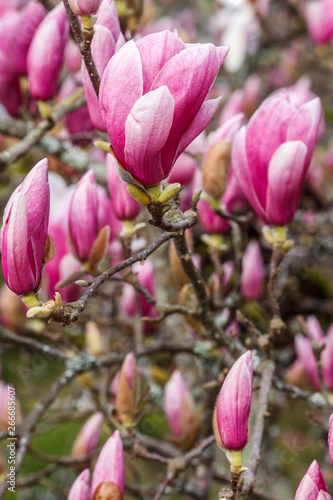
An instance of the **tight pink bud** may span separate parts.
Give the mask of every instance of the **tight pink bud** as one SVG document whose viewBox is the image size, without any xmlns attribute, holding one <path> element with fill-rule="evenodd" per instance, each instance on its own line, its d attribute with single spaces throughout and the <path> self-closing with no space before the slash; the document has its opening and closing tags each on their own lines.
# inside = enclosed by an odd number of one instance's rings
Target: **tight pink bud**
<svg viewBox="0 0 333 500">
<path fill-rule="evenodd" d="M 32 40 L 29 50 L 27 64 L 30 95 L 36 99 L 43 100 L 51 99 L 56 93 L 59 79 L 63 64 L 65 48 L 69 33 L 69 24 L 63 2 L 48 13 L 37 29 Z"/>
<path fill-rule="evenodd" d="M 318 369 L 316 361 L 311 344 L 311 341 L 307 338 L 300 334 L 295 336 L 295 349 L 298 359 L 302 362 L 304 370 L 309 380 L 316 391 L 320 391 L 320 382 L 318 373 Z"/>
<path fill-rule="evenodd" d="M 111 154 L 107 154 L 106 161 L 106 173 L 108 189 L 111 197 L 112 204 L 116 217 L 120 220 L 132 220 L 136 218 L 141 209 L 141 205 L 136 201 L 133 198 L 129 193 L 127 189 L 127 185 L 121 179 L 118 172 L 118 162 Z"/>
<path fill-rule="evenodd" d="M 67 500 L 90 500 L 90 473 L 89 469 L 84 469 L 74 482 L 69 492 Z"/>
<path fill-rule="evenodd" d="M 302 105 L 299 109 L 290 102 L 287 91 L 283 91 L 271 96 L 265 100 L 251 118 L 247 126 L 243 126 L 237 133 L 233 142 L 232 153 L 232 165 L 241 188 L 260 219 L 266 224 L 282 226 L 290 222 L 293 218 L 297 208 L 303 182 L 309 167 L 315 143 L 317 139 L 322 116 L 320 99 L 316 98 Z"/>
<path fill-rule="evenodd" d="M 243 298 L 250 301 L 257 300 L 262 293 L 265 271 L 264 264 L 259 244 L 255 239 L 249 242 L 243 256 L 241 282 L 241 294 Z"/>
<path fill-rule="evenodd" d="M 95 14 L 100 6 L 101 0 L 68 0 L 68 2 L 72 11 L 77 15 L 84 15 Z"/>
<path fill-rule="evenodd" d="M 310 466 L 307 472 L 301 481 L 295 495 L 295 500 L 317 500 L 318 495 L 321 490 L 328 493 L 328 488 L 324 479 L 322 473 L 318 464 L 315 459 Z"/>
<path fill-rule="evenodd" d="M 103 415 L 100 411 L 91 416 L 84 425 L 78 435 L 73 445 L 72 452 L 72 457 L 79 457 L 91 454 L 96 450 L 100 439 L 103 421 Z"/>
<path fill-rule="evenodd" d="M 309 34 L 313 41 L 317 44 L 324 44 L 329 42 L 333 35 L 333 0 L 318 0 L 314 1 L 305 2 L 304 6 L 306 23 Z"/>
<path fill-rule="evenodd" d="M 105 483 L 112 483 L 118 488 L 121 495 L 124 495 L 124 466 L 123 447 L 119 431 L 117 430 L 107 441 L 99 454 L 92 477 L 91 494 L 91 500 L 94 500 L 98 498 L 96 494 L 97 490 Z"/>
<path fill-rule="evenodd" d="M 30 172 L 11 196 L 5 208 L 0 236 L 2 266 L 5 280 L 9 288 L 19 295 L 28 295 L 38 290 L 41 280 L 41 273 L 44 262 L 44 246 L 46 241 L 49 217 L 50 195 L 48 180 L 48 161 L 44 158 Z"/>
<path fill-rule="evenodd" d="M 185 438 L 195 431 L 197 427 L 197 420 L 195 416 L 194 403 L 192 398 L 186 387 L 182 376 L 180 370 L 175 370 L 165 386 L 164 393 L 164 407 L 170 429 L 176 438 Z"/>
<path fill-rule="evenodd" d="M 199 221 L 203 229 L 206 234 L 225 234 L 229 232 L 230 228 L 230 224 L 224 219 L 218 215 L 213 212 L 209 203 L 205 199 L 200 199 L 198 205 L 198 213 Z"/>
<path fill-rule="evenodd" d="M 71 201 L 69 213 L 69 233 L 72 246 L 75 255 L 80 261 L 84 262 L 88 261 L 94 244 L 98 237 L 100 230 L 106 225 L 100 221 L 104 218 L 104 208 L 101 204 L 101 198 L 99 195 L 99 187 L 96 182 L 93 171 L 89 170 L 82 178 L 77 185 Z"/>
<path fill-rule="evenodd" d="M 245 446 L 248 440 L 248 423 L 251 405 L 253 378 L 252 357 L 250 351 L 246 351 L 234 364 L 230 370 L 223 384 L 218 397 L 215 409 L 213 423 L 215 438 L 218 444 L 224 449 L 232 451 L 242 450 Z"/>
<path fill-rule="evenodd" d="M 157 184 L 168 176 L 175 161 L 196 136 L 202 132 L 214 114 L 221 99 L 205 101 L 222 63 L 228 52 L 228 47 L 216 47 L 211 44 L 198 44 L 186 46 L 175 33 L 164 31 L 146 36 L 136 43 L 132 40 L 126 43 L 114 56 L 108 64 L 103 75 L 100 90 L 100 100 L 102 115 L 115 154 L 121 165 L 133 176 L 143 184 L 149 186 Z"/>
</svg>

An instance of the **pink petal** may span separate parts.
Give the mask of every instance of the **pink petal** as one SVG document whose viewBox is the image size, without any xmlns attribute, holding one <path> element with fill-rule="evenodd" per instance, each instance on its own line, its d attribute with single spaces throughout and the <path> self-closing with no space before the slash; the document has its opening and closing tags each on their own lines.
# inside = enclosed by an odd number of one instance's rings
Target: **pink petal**
<svg viewBox="0 0 333 500">
<path fill-rule="evenodd" d="M 92 477 L 91 492 L 91 499 L 93 498 L 96 490 L 102 482 L 112 482 L 118 486 L 122 493 L 124 493 L 124 467 L 123 446 L 119 431 L 117 430 L 108 440 L 103 447 L 98 457 Z"/>
<path fill-rule="evenodd" d="M 136 43 L 137 49 L 139 50 L 142 62 L 142 71 L 144 84 L 143 91 L 144 94 L 150 90 L 153 82 L 157 75 L 166 63 L 174 56 L 186 49 L 186 45 L 173 33 L 167 30 L 161 32 L 148 35 L 143 38 Z"/>
<path fill-rule="evenodd" d="M 237 133 L 235 136 L 232 147 L 232 155 L 231 162 L 233 166 L 233 170 L 237 179 L 241 189 L 257 214 L 263 222 L 268 223 L 265 211 L 258 199 L 251 176 L 246 153 L 246 128 L 244 125 Z"/>
<path fill-rule="evenodd" d="M 205 101 L 203 103 L 195 118 L 180 138 L 178 147 L 175 156 L 176 160 L 179 156 L 188 146 L 206 127 L 214 115 L 217 110 L 222 99 L 222 96 L 217 98 Z"/>
<path fill-rule="evenodd" d="M 166 84 L 175 100 L 175 111 L 173 124 L 171 133 L 163 153 L 163 164 L 170 165 L 173 160 L 181 137 L 197 115 L 216 77 L 220 67 L 220 59 L 219 54 L 215 46 L 211 44 L 198 44 L 190 47 L 176 55 L 167 62 L 155 79 L 152 85 L 152 90 L 160 87 Z"/>
<path fill-rule="evenodd" d="M 266 211 L 270 224 L 278 225 L 282 226 L 290 222 L 293 218 L 297 209 L 303 180 L 303 173 L 307 152 L 307 146 L 301 141 L 295 141 L 282 144 L 274 153 L 270 161 L 268 168 L 268 183 L 267 190 Z"/>
<path fill-rule="evenodd" d="M 316 98 L 302 105 L 295 116 L 291 121 L 288 127 L 287 136 L 288 141 L 300 140 L 304 142 L 308 149 L 303 171 L 303 178 L 304 178 L 308 169 L 315 144 L 317 140 L 322 117 L 322 110 L 320 98 Z"/>
<path fill-rule="evenodd" d="M 102 116 L 112 145 L 116 155 L 120 162 L 124 165 L 125 161 L 124 151 L 125 147 L 125 122 L 132 108 L 138 99 L 142 96 L 143 90 L 142 68 L 140 55 L 133 40 L 131 40 L 124 45 L 110 60 L 104 72 L 101 83 L 99 97 Z"/>
<path fill-rule="evenodd" d="M 161 163 L 161 150 L 167 141 L 170 131 L 174 114 L 174 99 L 166 86 L 163 86 L 141 97 L 135 104 L 131 110 L 126 121 L 125 128 L 126 141 L 125 144 L 125 162 L 128 170 L 145 185 L 152 185 L 158 183 L 165 177 Z"/>
</svg>

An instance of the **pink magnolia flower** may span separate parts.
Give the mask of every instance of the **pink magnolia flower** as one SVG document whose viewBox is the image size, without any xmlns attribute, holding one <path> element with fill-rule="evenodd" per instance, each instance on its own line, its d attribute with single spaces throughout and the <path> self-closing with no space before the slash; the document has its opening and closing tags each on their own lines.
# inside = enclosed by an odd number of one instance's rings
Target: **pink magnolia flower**
<svg viewBox="0 0 333 500">
<path fill-rule="evenodd" d="M 102 428 L 103 420 L 104 418 L 102 412 L 97 412 L 89 418 L 80 431 L 74 442 L 72 449 L 72 455 L 75 457 L 79 457 L 91 454 L 96 450 L 100 439 Z"/>
<path fill-rule="evenodd" d="M 325 44 L 329 42 L 333 35 L 333 0 L 317 0 L 315 1 L 309 1 L 304 3 L 304 13 L 308 31 L 311 38 L 317 44 Z"/>
<path fill-rule="evenodd" d="M 262 293 L 265 273 L 265 269 L 259 243 L 255 240 L 251 240 L 248 244 L 243 256 L 242 264 L 241 285 L 241 293 L 242 297 L 250 301 L 257 300 Z"/>
<path fill-rule="evenodd" d="M 66 44 L 69 33 L 69 23 L 63 3 L 61 3 L 48 13 L 38 27 L 31 42 L 28 54 L 27 65 L 30 95 L 36 99 L 43 100 L 51 99 L 56 93 L 59 79 L 63 63 Z"/>
<path fill-rule="evenodd" d="M 48 164 L 47 159 L 43 159 L 33 168 L 11 196 L 5 208 L 0 236 L 2 269 L 7 286 L 18 295 L 27 295 L 37 291 L 40 286 L 43 261 L 43 251 L 47 235 L 49 217 L 50 195 L 48 180 Z"/>
<path fill-rule="evenodd" d="M 120 220 L 132 220 L 136 218 L 141 209 L 141 205 L 136 201 L 133 198 L 128 192 L 126 183 L 122 181 L 118 173 L 118 162 L 111 154 L 107 154 L 106 161 L 106 176 L 108 189 L 111 197 L 111 201 L 116 217 Z"/>
<path fill-rule="evenodd" d="M 84 15 L 95 14 L 100 6 L 101 0 L 68 0 L 68 2 L 72 11 L 77 15 Z"/>
<path fill-rule="evenodd" d="M 310 466 L 307 472 L 301 481 L 295 495 L 295 500 L 317 500 L 318 495 L 321 490 L 328 493 L 328 488 L 324 479 L 322 473 L 318 464 L 315 459 Z"/>
<path fill-rule="evenodd" d="M 205 101 L 207 95 L 228 52 L 228 47 L 216 47 L 211 44 L 198 44 L 187 47 L 174 32 L 165 31 L 144 37 L 136 43 L 132 40 L 126 43 L 109 62 L 103 75 L 100 90 L 100 100 L 102 115 L 115 154 L 123 168 L 144 185 L 154 185 L 167 177 L 176 159 L 202 130 L 206 127 L 219 105 L 220 99 Z"/>
<path fill-rule="evenodd" d="M 67 500 L 90 500 L 90 473 L 89 469 L 84 469 L 76 479 L 73 484 L 69 492 Z"/>
<path fill-rule="evenodd" d="M 230 370 L 223 384 L 218 397 L 215 409 L 214 420 L 214 432 L 217 443 L 225 449 L 235 451 L 243 449 L 248 441 L 248 422 L 251 405 L 253 378 L 252 357 L 250 351 L 246 351 L 234 364 Z"/>
<path fill-rule="evenodd" d="M 104 445 L 98 457 L 92 477 L 91 492 L 91 499 L 93 499 L 96 492 L 103 484 L 110 482 L 117 486 L 122 494 L 124 494 L 124 484 L 125 478 L 123 448 L 122 442 L 119 431 L 117 429 Z"/>
<path fill-rule="evenodd" d="M 303 182 L 309 167 L 321 120 L 321 104 L 318 98 L 312 100 L 304 104 L 298 109 L 290 103 L 286 90 L 271 96 L 264 101 L 249 121 L 248 125 L 241 128 L 235 137 L 232 150 L 232 164 L 241 188 L 259 217 L 266 224 L 282 226 L 290 222 L 293 218 L 297 208 Z"/>
</svg>

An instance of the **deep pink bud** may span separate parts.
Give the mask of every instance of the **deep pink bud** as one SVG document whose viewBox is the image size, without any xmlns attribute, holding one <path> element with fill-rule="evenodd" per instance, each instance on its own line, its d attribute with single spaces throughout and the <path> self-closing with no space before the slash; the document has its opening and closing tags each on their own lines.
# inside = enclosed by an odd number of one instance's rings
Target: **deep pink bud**
<svg viewBox="0 0 333 500">
<path fill-rule="evenodd" d="M 200 199 L 198 205 L 198 213 L 199 221 L 203 229 L 206 234 L 224 234 L 229 232 L 230 226 L 227 220 L 214 213 L 209 203 L 205 199 Z"/>
<path fill-rule="evenodd" d="M 317 44 L 324 44 L 329 42 L 333 35 L 333 0 L 318 0 L 314 1 L 305 2 L 304 7 L 304 11 L 308 32 L 313 41 Z"/>
<path fill-rule="evenodd" d="M 155 185 L 168 176 L 176 159 L 206 126 L 217 109 L 220 99 L 205 101 L 222 63 L 229 49 L 225 47 L 216 48 L 213 44 L 198 44 L 187 47 L 174 32 L 164 31 L 144 37 L 136 43 L 132 40 L 126 43 L 109 62 L 103 76 L 100 89 L 100 100 L 102 115 L 115 154 L 122 166 L 132 175 L 145 185 Z"/>
<path fill-rule="evenodd" d="M 98 72 L 101 77 L 109 61 L 116 51 L 116 43 L 111 32 L 108 29 L 101 25 L 96 25 L 91 47 L 92 55 Z M 87 101 L 87 104 L 91 120 L 94 126 L 101 131 L 106 131 L 103 119 L 101 114 L 99 102 L 92 84 L 87 70 L 84 63 L 82 63 L 82 81 Z"/>
<path fill-rule="evenodd" d="M 43 19 L 46 13 L 45 9 L 40 2 L 34 1 L 29 1 L 20 12 L 12 12 L 0 20 L 0 31 L 4 34 L 3 39 L 0 43 L 0 48 L 3 50 L 4 39 L 7 38 L 9 45 L 5 51 L 10 58 L 15 74 L 22 75 L 27 73 L 27 57 L 30 44 L 36 30 Z M 4 23 L 5 28 L 2 28 L 2 23 Z"/>
<path fill-rule="evenodd" d="M 317 500 L 318 495 L 321 490 L 328 493 L 328 488 L 324 479 L 322 473 L 318 464 L 315 459 L 310 466 L 307 472 L 301 481 L 295 495 L 295 500 Z"/>
<path fill-rule="evenodd" d="M 234 364 L 230 370 L 223 384 L 218 397 L 215 409 L 214 422 L 214 431 L 217 443 L 225 449 L 234 451 L 243 449 L 248 441 L 248 423 L 251 405 L 253 378 L 252 358 L 251 351 L 246 351 Z"/>
<path fill-rule="evenodd" d="M 241 188 L 259 217 L 264 223 L 272 225 L 285 225 L 293 219 L 298 203 L 303 182 L 308 169 L 318 133 L 321 120 L 321 104 L 318 98 L 304 104 L 298 109 L 290 103 L 287 92 L 284 91 L 267 98 L 252 117 L 247 126 L 242 127 L 237 133 L 233 142 L 232 153 L 232 164 Z"/>
<path fill-rule="evenodd" d="M 102 428 L 103 420 L 104 418 L 102 412 L 97 412 L 89 418 L 82 428 L 75 440 L 72 449 L 72 456 L 77 457 L 88 455 L 94 452 L 97 448 L 100 439 Z"/>
<path fill-rule="evenodd" d="M 69 5 L 72 11 L 73 12 L 77 15 L 84 15 L 95 14 L 100 6 L 101 0 L 68 0 Z"/>
<path fill-rule="evenodd" d="M 313 386 L 316 391 L 320 391 L 320 384 L 317 365 L 316 361 L 311 344 L 311 341 L 307 338 L 300 334 L 295 336 L 295 349 L 298 359 L 302 362 L 304 370 L 309 380 Z"/>
<path fill-rule="evenodd" d="M 322 374 L 325 385 L 329 392 L 333 392 L 333 361 L 332 363 L 333 357 L 333 325 L 331 325 L 327 332 L 327 333 L 323 340 L 325 344 L 325 347 L 322 352 L 321 355 Z"/>
<path fill-rule="evenodd" d="M 36 99 L 43 100 L 51 99 L 56 93 L 63 62 L 65 49 L 69 33 L 69 23 L 63 3 L 61 3 L 48 13 L 37 29 L 32 40 L 29 50 L 27 64 L 30 95 Z"/>
<path fill-rule="evenodd" d="M 123 447 L 119 431 L 117 429 L 104 445 L 98 457 L 92 477 L 91 492 L 91 498 L 92 500 L 97 489 L 102 483 L 109 482 L 113 483 L 118 487 L 122 494 L 124 494 L 124 482 L 125 478 L 124 475 L 125 473 L 124 466 Z"/>
<path fill-rule="evenodd" d="M 15 116 L 18 114 L 19 109 L 22 104 L 22 95 L 19 78 L 16 74 L 13 73 L 13 68 L 9 57 L 0 50 L 0 101 L 10 115 Z"/>
<path fill-rule="evenodd" d="M 99 202 L 99 192 L 93 171 L 89 170 L 82 178 L 77 185 L 72 198 L 69 213 L 69 233 L 72 246 L 75 255 L 80 261 L 85 262 L 89 260 L 89 256 L 93 245 L 96 240 L 100 230 L 105 224 L 101 225 L 100 220 L 101 217 L 99 211 L 103 211 L 102 215 L 104 219 L 104 211 Z"/>
<path fill-rule="evenodd" d="M 262 293 L 265 273 L 265 269 L 259 243 L 255 240 L 251 240 L 248 244 L 243 256 L 242 264 L 241 285 L 241 296 L 247 300 L 253 301 L 258 299 Z"/>
<path fill-rule="evenodd" d="M 137 273 L 138 280 L 141 286 L 146 287 L 147 289 L 154 298 L 155 294 L 155 290 L 154 269 L 151 260 L 147 259 L 143 265 L 140 264 L 134 267 L 134 269 Z M 153 315 L 151 310 L 153 306 L 149 304 L 143 295 L 139 294 L 141 310 L 141 315 L 144 316 L 153 316 Z"/>
<path fill-rule="evenodd" d="M 172 184 L 173 183 L 179 183 L 183 186 L 187 185 L 193 180 L 195 172 L 197 168 L 197 160 L 192 156 L 184 152 L 178 158 L 175 162 L 170 174 L 167 179 L 168 183 Z"/>
<path fill-rule="evenodd" d="M 90 473 L 89 469 L 86 469 L 80 473 L 80 474 L 74 482 L 69 492 L 67 500 L 90 500 Z"/>
<path fill-rule="evenodd" d="M 49 217 L 50 195 L 48 180 L 48 164 L 47 159 L 43 159 L 33 168 L 11 196 L 5 208 L 0 238 L 2 266 L 5 280 L 9 288 L 19 295 L 27 295 L 37 291 L 40 285 L 43 260 L 43 252 L 47 234 Z"/>
<path fill-rule="evenodd" d="M 131 220 L 135 219 L 141 210 L 141 206 L 128 192 L 126 183 L 121 180 L 118 171 L 118 162 L 111 154 L 107 154 L 106 161 L 106 172 L 107 184 L 111 199 L 112 204 L 116 217 L 120 220 Z"/>
</svg>

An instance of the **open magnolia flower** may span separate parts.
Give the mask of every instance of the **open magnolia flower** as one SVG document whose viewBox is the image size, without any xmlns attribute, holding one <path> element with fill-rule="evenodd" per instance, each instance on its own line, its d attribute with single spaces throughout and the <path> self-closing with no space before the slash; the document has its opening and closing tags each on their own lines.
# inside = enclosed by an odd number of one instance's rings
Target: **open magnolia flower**
<svg viewBox="0 0 333 500">
<path fill-rule="evenodd" d="M 185 45 L 175 32 L 165 31 L 144 37 L 136 43 L 132 40 L 126 43 L 114 56 L 108 64 L 103 75 L 100 90 L 100 100 L 102 116 L 116 157 L 121 165 L 133 177 L 145 186 L 155 185 L 168 176 L 175 161 L 184 150 L 205 128 L 217 109 L 221 98 L 205 101 L 208 93 L 228 52 L 229 47 L 216 47 L 210 44 Z"/>
</svg>

